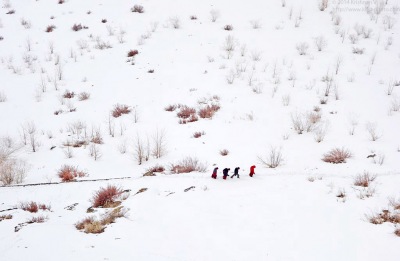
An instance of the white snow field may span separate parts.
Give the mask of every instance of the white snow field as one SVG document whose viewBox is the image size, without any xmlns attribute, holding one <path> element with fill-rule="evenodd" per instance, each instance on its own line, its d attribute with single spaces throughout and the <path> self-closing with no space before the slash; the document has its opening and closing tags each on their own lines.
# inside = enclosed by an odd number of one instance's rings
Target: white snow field
<svg viewBox="0 0 400 261">
<path fill-rule="evenodd" d="M 71 0 L 1 0 L 0 7 L 0 260 L 303 260 L 400 261 L 400 0 L 357 1 L 321 0 L 230 1 L 226 0 L 145 0 L 141 1 Z M 118 194 L 122 206 L 94 207 L 92 199 L 97 190 L 114 185 L 126 191 Z M 75 225 L 87 217 L 101 218 L 121 210 L 121 215 L 97 233 L 90 233 L 89 224 L 79 231 Z M 65 164 L 88 174 L 65 183 L 57 174 Z M 185 159 L 191 163 L 198 161 L 198 170 L 177 174 Z M 235 167 L 240 167 L 240 178 L 222 179 L 222 170 L 229 167 L 231 176 Z M 21 208 L 29 202 L 46 204 L 34 214 Z M 128 113 L 115 117 L 114 107 L 127 105 Z M 153 176 L 142 176 L 157 165 L 165 168 Z M 214 167 L 219 167 L 217 180 L 210 179 Z M 179 114 L 186 106 L 193 108 L 195 113 Z M 255 176 L 249 177 L 249 167 L 256 164 Z M 333 149 L 336 159 L 326 157 Z"/>
</svg>

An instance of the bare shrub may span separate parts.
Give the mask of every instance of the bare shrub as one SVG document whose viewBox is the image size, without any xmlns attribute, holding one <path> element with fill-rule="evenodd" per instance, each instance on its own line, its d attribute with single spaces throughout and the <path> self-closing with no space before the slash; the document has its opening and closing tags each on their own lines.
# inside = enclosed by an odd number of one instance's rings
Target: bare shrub
<svg viewBox="0 0 400 261">
<path fill-rule="evenodd" d="M 281 148 L 274 147 L 270 147 L 269 151 L 264 155 L 260 156 L 258 156 L 258 161 L 259 159 L 260 163 L 269 168 L 275 168 L 281 165 L 283 160 L 283 156 L 281 150 Z"/>
<path fill-rule="evenodd" d="M 228 35 L 225 39 L 223 46 L 224 47 L 222 47 L 226 54 L 225 58 L 228 59 L 230 59 L 232 57 L 236 47 L 236 43 L 235 39 L 232 35 Z"/>
<path fill-rule="evenodd" d="M 324 36 L 317 36 L 319 37 L 315 38 L 314 42 L 316 46 L 318 51 L 322 51 L 327 46 L 327 42 Z"/>
<path fill-rule="evenodd" d="M 371 141 L 375 141 L 379 139 L 380 137 L 380 136 L 377 131 L 377 124 L 372 122 L 367 122 L 366 127 L 366 129 L 370 136 Z"/>
<path fill-rule="evenodd" d="M 106 208 L 115 206 L 116 202 L 119 198 L 123 192 L 123 189 L 114 185 L 107 185 L 106 187 L 102 187 L 97 191 L 93 194 L 93 196 L 91 200 L 93 208 L 94 207 L 101 207 Z"/>
<path fill-rule="evenodd" d="M 103 226 L 109 225 L 110 224 L 115 223 L 115 222 L 117 218 L 126 217 L 127 210 L 122 206 L 120 206 L 116 208 L 101 215 L 101 219 L 100 221 Z"/>
<path fill-rule="evenodd" d="M 193 157 L 187 157 L 175 164 L 171 164 L 170 167 L 170 171 L 176 174 L 186 173 L 195 172 L 193 171 L 202 172 L 206 172 L 207 168 L 206 164 L 200 162 L 197 158 Z"/>
<path fill-rule="evenodd" d="M 253 29 L 260 29 L 262 25 L 261 24 L 260 20 L 251 20 L 250 23 Z"/>
<path fill-rule="evenodd" d="M 5 93 L 2 91 L 0 91 L 0 102 L 6 102 L 7 101 L 7 97 Z"/>
<path fill-rule="evenodd" d="M 220 16 L 220 12 L 218 10 L 214 9 L 210 11 L 211 20 L 212 22 L 216 22 L 217 20 Z"/>
<path fill-rule="evenodd" d="M 227 156 L 229 153 L 230 152 L 226 149 L 221 149 L 223 150 L 219 150 L 221 151 L 219 152 L 221 156 Z"/>
<path fill-rule="evenodd" d="M 318 0 L 318 7 L 320 11 L 325 11 L 327 9 L 329 0 Z"/>
<path fill-rule="evenodd" d="M 302 43 L 298 43 L 296 46 L 296 48 L 299 54 L 302 55 L 306 55 L 309 47 L 308 43 L 304 42 L 300 42 Z"/>
<path fill-rule="evenodd" d="M 135 6 L 131 8 L 131 12 L 142 13 L 144 13 L 144 7 L 140 5 L 133 5 Z"/>
<path fill-rule="evenodd" d="M 99 146 L 95 143 L 91 143 L 89 147 L 89 155 L 96 161 L 101 158 L 103 154 L 102 153 Z"/>
<path fill-rule="evenodd" d="M 27 224 L 38 223 L 44 223 L 48 218 L 44 216 L 40 215 L 40 216 L 33 217 L 27 220 L 26 222 Z"/>
<path fill-rule="evenodd" d="M 90 97 L 90 93 L 86 92 L 81 92 L 78 96 L 79 101 L 81 101 L 88 100 Z"/>
<path fill-rule="evenodd" d="M 318 143 L 319 143 L 323 141 L 326 135 L 327 131 L 329 127 L 329 124 L 327 123 L 321 123 L 316 126 L 313 131 L 314 135 L 314 140 Z"/>
<path fill-rule="evenodd" d="M 129 106 L 120 104 L 116 104 L 113 109 L 111 113 L 111 115 L 115 118 L 122 116 L 124 114 L 129 114 L 131 112 L 131 108 L 130 110 Z"/>
<path fill-rule="evenodd" d="M 60 179 L 61 177 L 62 182 L 70 182 L 75 180 L 76 178 L 81 177 L 86 177 L 88 174 L 85 172 L 78 170 L 78 168 L 74 166 L 67 165 L 63 165 L 59 170 L 57 174 Z"/>
<path fill-rule="evenodd" d="M 179 17 L 175 16 L 173 18 L 172 16 L 169 20 L 169 21 L 171 25 L 174 29 L 178 29 L 182 26 L 181 25 Z"/>
<path fill-rule="evenodd" d="M 337 164 L 342 163 L 346 163 L 346 161 L 349 157 L 350 159 L 352 155 L 349 150 L 348 150 L 344 148 L 335 148 L 328 152 L 329 153 L 324 154 L 324 156 L 322 159 L 324 162 Z"/>
<path fill-rule="evenodd" d="M 194 138 L 199 138 L 204 135 L 205 135 L 205 132 L 195 132 L 193 135 Z"/>
<path fill-rule="evenodd" d="M 165 170 L 164 166 L 160 165 L 157 164 L 157 165 L 151 167 L 147 169 L 146 168 L 146 173 L 144 174 L 149 174 L 160 173 L 164 172 Z M 148 176 L 150 175 L 146 175 Z"/>
<path fill-rule="evenodd" d="M 368 171 L 367 173 L 366 171 L 362 174 L 357 175 L 354 179 L 354 185 L 357 186 L 365 187 L 369 187 L 370 183 L 374 181 L 375 180 L 377 176 L 375 175 L 371 175 Z"/>
<path fill-rule="evenodd" d="M 152 156 L 158 159 L 165 155 L 167 153 L 166 142 L 166 134 L 165 130 L 161 130 L 157 129 L 154 134 L 152 138 L 153 142 L 152 151 Z"/>
<path fill-rule="evenodd" d="M 363 54 L 365 49 L 364 48 L 354 47 L 352 49 L 353 54 L 361 54 L 359 55 Z"/>
</svg>

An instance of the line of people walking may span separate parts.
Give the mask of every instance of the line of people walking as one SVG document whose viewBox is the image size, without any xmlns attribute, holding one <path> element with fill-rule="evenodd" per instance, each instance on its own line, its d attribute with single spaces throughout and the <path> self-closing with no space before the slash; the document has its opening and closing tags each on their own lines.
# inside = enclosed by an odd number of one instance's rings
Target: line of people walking
<svg viewBox="0 0 400 261">
<path fill-rule="evenodd" d="M 229 175 L 230 168 L 224 168 L 222 172 L 223 175 L 223 179 L 226 180 Z M 232 176 L 229 176 L 232 178 L 236 176 L 238 178 L 240 178 L 239 173 L 240 167 L 236 167 Z M 255 174 L 255 170 L 256 166 L 254 165 L 253 164 L 250 168 L 250 172 L 249 175 L 251 178 Z M 217 166 L 216 169 L 215 167 L 211 176 L 213 179 L 217 179 L 218 169 L 219 169 Z"/>
</svg>

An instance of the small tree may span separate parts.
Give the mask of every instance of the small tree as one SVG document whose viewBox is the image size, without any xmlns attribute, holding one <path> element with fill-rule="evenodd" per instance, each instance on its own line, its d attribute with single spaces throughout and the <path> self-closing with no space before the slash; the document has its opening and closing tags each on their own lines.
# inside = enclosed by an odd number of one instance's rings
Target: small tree
<svg viewBox="0 0 400 261">
<path fill-rule="evenodd" d="M 327 45 L 327 42 L 324 36 L 321 35 L 321 36 L 316 37 L 314 42 L 316 46 L 318 51 L 322 51 Z"/>
<path fill-rule="evenodd" d="M 153 138 L 152 156 L 156 158 L 160 158 L 165 155 L 167 151 L 166 146 L 166 137 L 165 130 L 161 130 L 157 129 L 154 134 L 152 138 Z"/>
</svg>

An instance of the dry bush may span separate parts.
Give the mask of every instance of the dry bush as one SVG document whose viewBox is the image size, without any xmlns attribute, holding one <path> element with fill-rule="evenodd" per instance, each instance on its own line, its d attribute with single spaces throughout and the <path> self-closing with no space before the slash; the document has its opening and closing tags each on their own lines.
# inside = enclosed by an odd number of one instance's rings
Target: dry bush
<svg viewBox="0 0 400 261">
<path fill-rule="evenodd" d="M 376 175 L 372 175 L 368 172 L 364 172 L 364 173 L 359 175 L 354 178 L 354 185 L 357 186 L 365 187 L 369 187 L 370 183 L 374 181 L 375 180 L 377 176 Z"/>
<path fill-rule="evenodd" d="M 398 213 L 392 213 L 390 210 L 386 209 L 384 210 L 382 210 L 381 213 L 366 215 L 367 220 L 371 223 L 374 224 L 382 224 L 386 222 L 392 223 L 395 224 L 400 224 L 400 214 Z"/>
<path fill-rule="evenodd" d="M 66 90 L 63 95 L 62 97 L 64 98 L 71 99 L 75 97 L 75 93 L 68 90 Z"/>
<path fill-rule="evenodd" d="M 107 187 L 101 188 L 93 194 L 92 200 L 91 200 L 93 208 L 94 207 L 102 207 L 106 208 L 115 205 L 117 200 L 123 192 L 124 191 L 120 188 L 113 185 L 107 185 Z"/>
<path fill-rule="evenodd" d="M 132 111 L 131 110 L 127 105 L 116 104 L 115 106 L 114 104 L 114 108 L 111 113 L 114 118 L 120 117 L 123 114 L 128 114 Z"/>
<path fill-rule="evenodd" d="M 190 20 L 197 20 L 197 16 L 193 15 L 191 15 L 190 18 Z"/>
<path fill-rule="evenodd" d="M 81 101 L 88 100 L 90 97 L 90 93 L 85 92 L 81 92 L 78 96 L 79 101 Z"/>
<path fill-rule="evenodd" d="M 95 221 L 94 217 L 90 216 L 91 217 L 87 217 L 80 221 L 75 224 L 76 229 L 80 230 L 84 229 L 86 224 L 93 223 Z"/>
<path fill-rule="evenodd" d="M 298 43 L 296 46 L 296 50 L 297 49 L 299 54 L 302 55 L 306 55 L 309 47 L 308 43 L 304 42 L 300 42 L 302 43 Z"/>
<path fill-rule="evenodd" d="M 366 129 L 368 132 L 370 136 L 371 141 L 375 141 L 380 138 L 380 136 L 377 131 L 377 124 L 372 122 L 368 122 L 366 125 Z"/>
<path fill-rule="evenodd" d="M 365 49 L 364 48 L 354 47 L 352 49 L 353 54 L 363 54 Z"/>
<path fill-rule="evenodd" d="M 72 30 L 75 31 L 79 31 L 83 29 L 82 25 L 80 24 L 75 24 L 72 26 Z"/>
<path fill-rule="evenodd" d="M 400 210 L 400 198 L 398 199 L 393 198 L 389 198 L 389 205 L 395 210 Z"/>
<path fill-rule="evenodd" d="M 232 31 L 233 30 L 233 26 L 229 24 L 227 25 L 225 25 L 223 29 L 227 31 Z"/>
<path fill-rule="evenodd" d="M 103 23 L 107 23 L 107 19 L 102 19 L 101 22 Z"/>
<path fill-rule="evenodd" d="M 174 104 L 170 105 L 168 105 L 168 106 L 164 108 L 164 110 L 170 112 L 175 111 L 178 107 L 178 105 Z"/>
<path fill-rule="evenodd" d="M 219 152 L 221 156 L 227 156 L 229 153 L 230 152 L 226 149 L 221 149 L 223 150 L 219 150 L 221 151 Z"/>
<path fill-rule="evenodd" d="M 87 175 L 87 173 L 79 170 L 78 169 L 77 167 L 68 165 L 63 165 L 57 173 L 58 177 L 62 179 L 62 182 L 69 182 L 73 181 L 78 177 L 86 177 Z"/>
<path fill-rule="evenodd" d="M 39 208 L 38 204 L 36 202 L 32 201 L 30 202 L 21 202 L 19 206 L 19 208 L 25 211 L 27 211 L 31 213 L 35 213 L 38 212 Z"/>
<path fill-rule="evenodd" d="M 0 93 L 0 102 L 6 102 L 7 101 L 7 97 L 5 93 L 2 91 Z"/>
<path fill-rule="evenodd" d="M 170 17 L 169 20 L 170 23 L 174 29 L 179 29 L 181 26 L 179 17 L 175 16 L 174 17 Z"/>
<path fill-rule="evenodd" d="M 199 172 L 206 172 L 207 168 L 206 164 L 200 162 L 197 158 L 193 157 L 187 157 L 175 164 L 171 164 L 170 169 L 170 171 L 176 174 L 184 173 L 188 173 L 196 171 Z"/>
<path fill-rule="evenodd" d="M 136 50 L 132 50 L 128 51 L 127 56 L 128 57 L 134 57 L 139 54 L 138 50 L 134 49 Z"/>
<path fill-rule="evenodd" d="M 110 211 L 103 214 L 100 221 L 103 226 L 105 226 L 114 223 L 117 218 L 126 217 L 127 210 L 122 206 L 120 206 Z"/>
<path fill-rule="evenodd" d="M 48 32 L 53 32 L 54 30 L 55 28 L 56 30 L 56 26 L 54 25 L 49 25 L 48 27 L 47 25 L 45 32 L 50 33 Z"/>
<path fill-rule="evenodd" d="M 4 220 L 9 220 L 13 218 L 13 216 L 9 214 L 5 214 L 7 215 L 0 215 L 0 222 Z"/>
<path fill-rule="evenodd" d="M 15 14 L 16 11 L 13 9 L 12 9 L 7 12 L 5 13 L 8 14 Z"/>
<path fill-rule="evenodd" d="M 258 161 L 259 159 L 260 163 L 269 168 L 275 168 L 281 165 L 283 161 L 283 156 L 280 148 L 274 147 L 270 147 L 270 149 L 267 153 L 267 154 L 262 156 L 258 156 Z"/>
<path fill-rule="evenodd" d="M 193 114 L 188 118 L 186 119 L 181 119 L 179 120 L 179 124 L 185 124 L 198 121 L 198 119 L 197 115 Z"/>
<path fill-rule="evenodd" d="M 196 114 L 196 109 L 192 108 L 188 106 L 184 105 L 185 106 L 181 106 L 179 112 L 177 114 L 178 117 L 182 119 L 187 119 L 191 117 L 192 115 Z"/>
<path fill-rule="evenodd" d="M 43 211 L 47 211 L 45 210 L 50 211 L 51 211 L 51 205 L 42 204 L 38 204 L 38 208 Z"/>
<path fill-rule="evenodd" d="M 346 163 L 346 159 L 350 158 L 352 156 L 349 150 L 342 148 L 334 148 L 329 152 L 325 154 L 322 160 L 325 162 L 337 164 L 342 163 Z"/>
<path fill-rule="evenodd" d="M 135 6 L 131 8 L 131 12 L 142 13 L 144 13 L 144 7 L 141 5 L 133 5 Z"/>
<path fill-rule="evenodd" d="M 33 217 L 25 222 L 29 224 L 36 223 L 44 223 L 48 218 L 45 216 L 40 215 L 42 216 Z"/>
<path fill-rule="evenodd" d="M 205 134 L 204 130 L 203 132 L 195 132 L 193 135 L 194 138 L 199 138 L 203 135 L 205 135 Z"/>
<path fill-rule="evenodd" d="M 220 16 L 220 12 L 218 10 L 214 9 L 210 11 L 211 19 L 212 22 L 216 22 L 217 20 Z"/>
<path fill-rule="evenodd" d="M 145 174 L 143 175 L 148 176 L 152 176 L 156 175 L 153 173 L 161 173 L 165 171 L 165 170 L 164 166 L 160 165 L 159 166 L 158 164 L 154 166 L 147 169 L 146 170 Z"/>
<path fill-rule="evenodd" d="M 327 42 L 324 36 L 320 36 L 316 38 L 315 39 L 315 44 L 317 48 L 318 51 L 322 51 L 327 45 Z"/>
<path fill-rule="evenodd" d="M 84 226 L 84 232 L 87 233 L 94 234 L 98 234 L 104 232 L 105 228 L 100 221 L 95 220 L 92 222 L 86 223 Z"/>
<path fill-rule="evenodd" d="M 211 104 L 213 105 L 208 105 L 205 107 L 200 109 L 198 113 L 199 117 L 202 118 L 212 118 L 216 112 L 220 109 L 220 106 L 216 104 Z"/>
<path fill-rule="evenodd" d="M 5 148 L 1 146 L 0 149 L 0 181 L 3 185 L 7 185 L 16 184 L 22 183 L 25 178 L 28 167 L 27 163 L 23 160 L 14 157 L 13 154 L 15 150 L 11 148 Z"/>
<path fill-rule="evenodd" d="M 396 229 L 394 233 L 395 235 L 400 237 L 400 228 Z"/>
<path fill-rule="evenodd" d="M 318 3 L 318 7 L 320 11 L 325 11 L 327 9 L 329 0 L 317 0 L 319 1 Z"/>
</svg>

